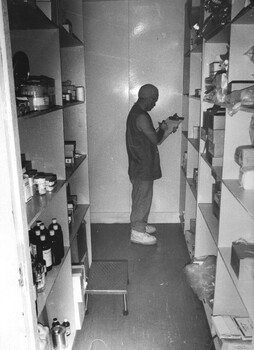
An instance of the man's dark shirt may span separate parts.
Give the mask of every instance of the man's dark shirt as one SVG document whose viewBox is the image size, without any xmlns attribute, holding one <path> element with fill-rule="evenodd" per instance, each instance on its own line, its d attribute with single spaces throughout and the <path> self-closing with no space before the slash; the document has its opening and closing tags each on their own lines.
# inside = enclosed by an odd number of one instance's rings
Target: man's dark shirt
<svg viewBox="0 0 254 350">
<path fill-rule="evenodd" d="M 156 132 L 153 125 L 152 120 L 150 116 L 146 111 L 142 110 L 138 104 L 134 104 L 128 115 L 126 129 L 126 142 L 129 164 L 128 172 L 130 179 L 153 180 L 158 179 L 162 176 L 161 171 L 159 153 L 158 149 L 156 144 L 153 144 L 145 134 L 144 132 L 151 133 Z"/>
</svg>

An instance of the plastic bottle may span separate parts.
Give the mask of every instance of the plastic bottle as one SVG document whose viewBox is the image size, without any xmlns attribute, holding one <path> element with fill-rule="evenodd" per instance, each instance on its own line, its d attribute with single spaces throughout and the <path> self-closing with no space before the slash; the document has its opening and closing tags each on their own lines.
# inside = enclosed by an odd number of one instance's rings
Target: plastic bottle
<svg viewBox="0 0 254 350">
<path fill-rule="evenodd" d="M 41 223 L 40 226 L 41 235 L 45 235 L 46 239 L 50 238 L 49 237 L 49 232 L 44 223 Z"/>
<path fill-rule="evenodd" d="M 50 239 L 51 243 L 52 261 L 53 265 L 59 265 L 61 262 L 61 257 L 60 244 L 59 240 L 56 235 L 54 230 L 53 229 L 49 231 Z"/>
<path fill-rule="evenodd" d="M 66 336 L 69 336 L 71 334 L 71 330 L 70 323 L 67 319 L 64 319 L 64 323 L 63 321 L 62 326 L 64 326 L 66 330 Z"/>
<path fill-rule="evenodd" d="M 58 223 L 56 218 L 52 218 L 52 221 L 50 225 L 49 226 L 49 230 L 53 229 L 57 238 L 59 241 L 59 245 L 60 255 L 62 259 L 64 256 L 64 251 L 63 234 L 62 229 L 60 224 Z"/>
<path fill-rule="evenodd" d="M 48 239 L 46 239 L 46 236 L 42 234 L 41 234 L 40 238 L 41 242 L 42 256 L 43 258 L 46 262 L 47 271 L 50 271 L 52 268 L 52 258 L 51 245 Z"/>
<path fill-rule="evenodd" d="M 45 269 L 46 263 L 44 266 L 45 261 L 41 260 L 37 260 L 36 264 L 35 264 L 36 282 L 36 288 L 38 293 L 42 292 L 45 290 L 46 286 L 46 276 Z"/>
<path fill-rule="evenodd" d="M 60 323 L 56 317 L 54 319 L 53 317 L 52 326 L 52 330 L 55 326 L 60 325 Z"/>
<path fill-rule="evenodd" d="M 39 243 L 40 245 L 40 236 L 41 232 L 40 229 L 36 228 L 34 232 L 33 233 L 32 239 L 31 242 L 31 251 L 34 257 L 37 257 L 37 247 Z"/>
<path fill-rule="evenodd" d="M 32 268 L 33 284 L 34 301 L 35 301 L 36 314 L 38 317 L 38 311 L 37 294 L 36 277 L 36 261 L 33 255 L 32 256 L 31 246 L 30 249 L 30 253 Z"/>
<path fill-rule="evenodd" d="M 34 232 L 32 228 L 28 231 L 29 237 L 29 244 L 31 247 L 32 239 L 33 241 Z"/>
<path fill-rule="evenodd" d="M 42 221 L 41 220 L 37 220 L 35 226 L 33 227 L 33 231 L 34 230 L 38 228 L 40 228 L 40 226 L 42 223 Z"/>
</svg>

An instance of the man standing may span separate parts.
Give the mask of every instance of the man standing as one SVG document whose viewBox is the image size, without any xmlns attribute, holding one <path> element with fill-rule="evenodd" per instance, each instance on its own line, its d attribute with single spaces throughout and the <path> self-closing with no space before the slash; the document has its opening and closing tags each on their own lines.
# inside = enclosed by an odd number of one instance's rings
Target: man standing
<svg viewBox="0 0 254 350">
<path fill-rule="evenodd" d="M 127 119 L 126 132 L 126 142 L 129 165 L 128 172 L 132 186 L 132 206 L 130 218 L 131 224 L 131 242 L 146 245 L 153 245 L 157 243 L 157 239 L 152 234 L 156 232 L 156 228 L 148 224 L 148 218 L 152 202 L 153 192 L 153 181 L 162 177 L 161 171 L 159 154 L 157 146 L 168 127 L 164 121 L 160 124 L 158 132 L 156 132 L 151 118 L 148 112 L 155 106 L 159 96 L 159 91 L 154 85 L 146 84 L 141 87 L 138 93 L 138 99 L 130 111 Z"/>
</svg>

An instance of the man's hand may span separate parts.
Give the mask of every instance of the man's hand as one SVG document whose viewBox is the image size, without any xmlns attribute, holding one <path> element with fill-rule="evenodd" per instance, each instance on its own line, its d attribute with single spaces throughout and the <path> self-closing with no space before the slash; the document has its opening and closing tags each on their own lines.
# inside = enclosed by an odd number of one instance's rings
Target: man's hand
<svg viewBox="0 0 254 350">
<path fill-rule="evenodd" d="M 163 120 L 160 124 L 159 122 L 159 127 L 160 129 L 165 131 L 168 130 L 168 126 L 166 122 Z"/>
</svg>

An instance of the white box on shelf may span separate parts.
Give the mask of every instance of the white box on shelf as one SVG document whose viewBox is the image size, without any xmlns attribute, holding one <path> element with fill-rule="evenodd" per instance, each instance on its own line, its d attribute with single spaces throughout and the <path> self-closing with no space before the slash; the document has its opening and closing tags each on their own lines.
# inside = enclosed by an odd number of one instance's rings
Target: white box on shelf
<svg viewBox="0 0 254 350">
<path fill-rule="evenodd" d="M 211 154 L 212 156 L 217 157 L 222 157 L 223 155 L 223 150 L 224 150 L 223 146 L 224 146 L 222 141 L 220 142 L 214 143 L 208 140 L 208 150 Z"/>
<path fill-rule="evenodd" d="M 239 177 L 239 182 L 241 187 L 246 190 L 253 190 L 254 188 L 254 167 L 242 167 L 244 168 L 240 168 Z"/>
<path fill-rule="evenodd" d="M 85 269 L 83 265 L 73 265 L 72 268 L 73 293 L 74 295 L 74 305 L 75 321 L 76 329 L 81 329 L 85 314 L 85 287 L 86 289 L 85 275 L 84 273 Z"/>
</svg>

